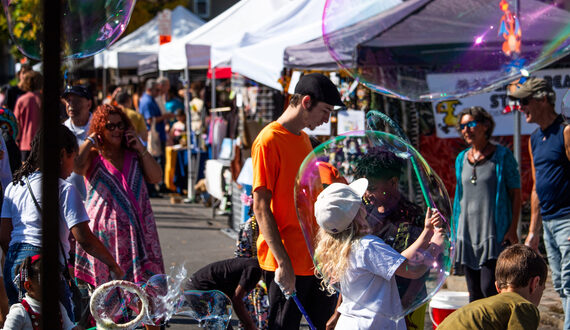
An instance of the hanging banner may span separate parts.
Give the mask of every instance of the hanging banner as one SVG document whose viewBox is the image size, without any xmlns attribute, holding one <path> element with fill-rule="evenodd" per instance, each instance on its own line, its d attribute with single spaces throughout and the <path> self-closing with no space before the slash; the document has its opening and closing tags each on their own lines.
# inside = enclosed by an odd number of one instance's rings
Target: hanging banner
<svg viewBox="0 0 570 330">
<path fill-rule="evenodd" d="M 503 114 L 508 99 L 505 88 L 501 87 L 491 92 L 483 93 L 467 97 L 457 100 L 446 100 L 432 103 L 436 128 L 436 133 L 439 138 L 456 138 L 460 136 L 455 127 L 458 119 L 457 116 L 463 109 L 474 106 L 481 106 L 493 116 L 496 125 L 493 134 L 495 136 L 509 136 L 513 135 L 514 129 L 514 112 Z M 545 78 L 550 82 L 556 94 L 556 104 L 555 109 L 559 114 L 561 110 L 562 99 L 570 87 L 570 69 L 555 69 L 551 70 L 542 70 L 531 73 L 531 76 Z M 484 79 L 484 73 L 478 72 L 475 74 L 464 73 L 452 74 L 435 74 L 427 75 L 427 82 L 430 89 L 435 91 L 448 89 L 451 90 L 456 86 L 473 80 L 475 75 L 479 78 Z M 530 135 L 538 126 L 535 124 L 527 124 L 524 113 L 521 116 L 521 135 Z M 493 72 L 489 72 L 489 77 Z"/>
<path fill-rule="evenodd" d="M 169 9 L 165 9 L 157 14 L 158 20 L 159 43 L 159 45 L 171 42 L 172 26 L 172 13 Z"/>
</svg>

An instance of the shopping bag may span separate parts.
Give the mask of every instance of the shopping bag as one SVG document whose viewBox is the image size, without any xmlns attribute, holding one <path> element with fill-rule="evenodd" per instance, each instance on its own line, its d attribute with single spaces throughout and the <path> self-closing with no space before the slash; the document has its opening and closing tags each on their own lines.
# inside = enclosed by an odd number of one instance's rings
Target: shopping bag
<svg viewBox="0 0 570 330">
<path fill-rule="evenodd" d="M 149 132 L 148 139 L 148 152 L 154 157 L 158 157 L 162 156 L 162 150 L 161 145 L 160 136 L 157 130 L 156 129 L 156 122 L 155 118 L 152 118 L 151 123 L 151 128 Z"/>
</svg>

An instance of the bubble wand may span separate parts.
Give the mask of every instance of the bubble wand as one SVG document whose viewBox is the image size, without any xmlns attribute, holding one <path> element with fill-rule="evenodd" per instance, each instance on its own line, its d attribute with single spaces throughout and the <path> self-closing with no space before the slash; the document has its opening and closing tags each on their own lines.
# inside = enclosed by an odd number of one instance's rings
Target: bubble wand
<svg viewBox="0 0 570 330">
<path fill-rule="evenodd" d="M 285 295 L 286 299 L 292 298 L 296 304 L 298 308 L 301 313 L 305 318 L 311 330 L 316 330 L 316 328 L 310 319 L 306 311 L 302 305 L 296 294 L 296 291 L 291 294 L 285 293 L 284 289 L 280 283 L 275 280 L 275 282 L 281 290 L 284 295 Z"/>
</svg>

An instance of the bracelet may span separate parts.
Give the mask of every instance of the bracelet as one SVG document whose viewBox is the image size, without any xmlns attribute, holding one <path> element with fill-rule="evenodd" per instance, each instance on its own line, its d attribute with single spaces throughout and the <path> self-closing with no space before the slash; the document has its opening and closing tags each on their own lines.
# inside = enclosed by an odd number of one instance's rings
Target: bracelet
<svg viewBox="0 0 570 330">
<path fill-rule="evenodd" d="M 96 145 L 95 140 L 90 136 L 89 136 L 85 139 L 89 141 L 94 145 Z"/>
<path fill-rule="evenodd" d="M 148 150 L 145 149 L 142 153 L 139 154 L 139 157 L 142 158 L 146 155 L 149 154 Z"/>
</svg>

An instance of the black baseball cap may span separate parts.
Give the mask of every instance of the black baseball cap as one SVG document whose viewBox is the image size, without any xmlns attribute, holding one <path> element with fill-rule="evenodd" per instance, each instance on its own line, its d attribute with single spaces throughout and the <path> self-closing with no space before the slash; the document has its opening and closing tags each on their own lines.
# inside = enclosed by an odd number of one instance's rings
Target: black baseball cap
<svg viewBox="0 0 570 330">
<path fill-rule="evenodd" d="M 317 101 L 321 101 L 334 106 L 345 106 L 341 99 L 340 94 L 337 88 L 329 78 L 319 73 L 310 73 L 302 76 L 295 87 L 295 94 L 308 95 L 314 97 Z"/>
<path fill-rule="evenodd" d="M 85 86 L 79 85 L 75 85 L 77 86 L 67 86 L 61 97 L 64 98 L 68 95 L 70 94 L 74 94 L 92 101 L 92 95 L 90 91 Z"/>
</svg>

